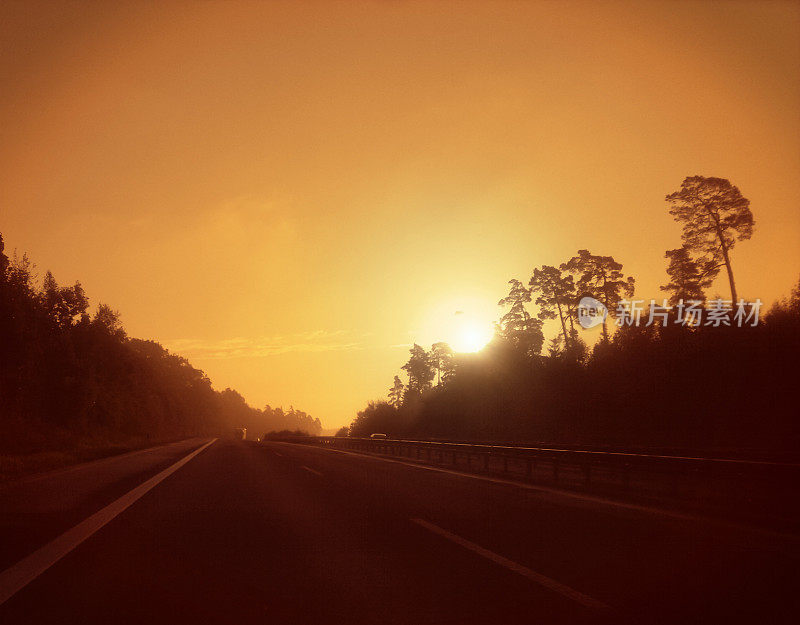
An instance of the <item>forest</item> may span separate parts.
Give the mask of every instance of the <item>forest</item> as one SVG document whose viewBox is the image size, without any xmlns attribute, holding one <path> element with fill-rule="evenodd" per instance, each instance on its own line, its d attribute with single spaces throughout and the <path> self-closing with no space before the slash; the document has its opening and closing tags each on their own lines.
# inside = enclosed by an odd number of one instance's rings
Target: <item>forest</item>
<svg viewBox="0 0 800 625">
<path fill-rule="evenodd" d="M 268 431 L 290 429 L 319 435 L 321 422 L 300 410 L 276 408 L 251 408 L 239 393 L 231 389 L 216 391 L 208 377 L 184 358 L 151 341 L 128 337 L 117 312 L 102 302 L 90 313 L 89 300 L 80 283 L 61 287 L 49 271 L 38 281 L 34 266 L 26 255 L 9 257 L 0 234 L 0 430 L 0 454 L 16 454 L 88 447 L 153 444 L 193 436 L 227 436 L 234 427 L 246 427 L 251 438 Z"/>
<path fill-rule="evenodd" d="M 479 353 L 456 353 L 445 343 L 434 343 L 429 350 L 414 343 L 404 370 L 406 381 L 396 374 L 386 401 L 371 401 L 338 436 L 368 436 L 376 431 L 398 437 L 579 446 L 598 448 L 717 452 L 762 455 L 796 454 L 799 441 L 796 394 L 800 345 L 800 281 L 784 299 L 761 312 L 761 301 L 744 301 L 737 293 L 732 260 L 734 246 L 752 236 L 755 224 L 749 201 L 727 179 L 692 176 L 665 198 L 671 215 L 682 227 L 681 246 L 664 251 L 666 280 L 662 299 L 637 305 L 634 295 L 635 281 L 613 257 L 594 254 L 584 248 L 562 263 L 534 268 L 528 282 L 510 279 L 508 295 L 497 303 L 502 309 L 493 340 Z M 580 301 L 585 297 L 595 298 L 608 312 L 598 335 L 580 327 Z M 706 291 L 723 270 L 731 294 L 708 299 Z M 544 323 L 551 319 L 558 332 L 545 346 Z"/>
</svg>

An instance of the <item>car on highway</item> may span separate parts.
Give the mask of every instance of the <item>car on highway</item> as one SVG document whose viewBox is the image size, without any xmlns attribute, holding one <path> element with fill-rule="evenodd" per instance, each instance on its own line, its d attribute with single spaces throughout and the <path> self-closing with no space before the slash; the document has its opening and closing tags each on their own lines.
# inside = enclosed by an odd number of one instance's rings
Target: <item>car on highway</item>
<svg viewBox="0 0 800 625">
<path fill-rule="evenodd" d="M 384 433 L 372 433 L 370 436 L 371 439 L 388 439 L 388 435 Z"/>
</svg>

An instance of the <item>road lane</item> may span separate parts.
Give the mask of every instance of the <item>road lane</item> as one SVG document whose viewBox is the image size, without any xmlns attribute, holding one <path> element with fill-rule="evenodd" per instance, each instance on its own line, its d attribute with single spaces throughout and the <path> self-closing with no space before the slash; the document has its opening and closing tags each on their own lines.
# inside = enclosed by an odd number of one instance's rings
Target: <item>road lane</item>
<svg viewBox="0 0 800 625">
<path fill-rule="evenodd" d="M 0 571 L 6 569 L 36 549 L 47 543 L 209 440 L 205 439 L 189 439 L 184 441 L 157 446 L 89 462 L 8 483 L 0 488 Z"/>
<path fill-rule="evenodd" d="M 576 602 L 593 610 L 606 612 L 611 608 L 599 601 L 580 592 L 495 553 L 422 519 L 410 519 L 415 523 L 444 538 L 495 563 L 521 575 L 546 588 L 564 596 Z"/>
<path fill-rule="evenodd" d="M 0 573 L 0 605 L 14 595 L 129 507 L 160 483 L 213 443 L 215 438 L 191 452 L 173 464 L 106 506 L 75 526 Z"/>
<path fill-rule="evenodd" d="M 601 505 L 593 501 L 421 469 L 403 464 L 297 445 L 218 442 L 176 472 L 1 607 L 0 623 L 190 622 L 361 623 L 557 623 L 626 622 L 646 623 L 789 622 L 797 610 L 797 542 L 765 534 L 660 515 L 649 511 Z M 614 608 L 609 617 L 554 590 L 560 586 Z"/>
<path fill-rule="evenodd" d="M 202 622 L 357 623 L 529 623 L 533 614 L 547 623 L 591 622 L 586 609 L 445 541 L 408 521 L 408 514 L 399 514 L 385 493 L 355 490 L 346 495 L 330 489 L 326 478 L 309 473 L 288 454 L 282 458 L 245 443 L 217 443 L 185 466 L 20 592 L 0 608 L 0 620 L 5 623 L 54 622 L 154 622 Z"/>
<path fill-rule="evenodd" d="M 797 538 L 665 512 L 634 506 L 605 505 L 594 497 L 584 498 L 555 491 L 521 488 L 507 482 L 480 480 L 447 472 L 435 472 L 413 465 L 308 446 L 284 444 L 279 448 L 293 460 L 323 471 L 332 488 L 391 492 L 393 504 L 450 532 L 627 612 L 629 620 L 649 622 L 737 622 L 743 618 L 778 621 L 789 616 L 790 623 L 800 606 L 795 590 L 800 582 L 800 542 Z"/>
</svg>

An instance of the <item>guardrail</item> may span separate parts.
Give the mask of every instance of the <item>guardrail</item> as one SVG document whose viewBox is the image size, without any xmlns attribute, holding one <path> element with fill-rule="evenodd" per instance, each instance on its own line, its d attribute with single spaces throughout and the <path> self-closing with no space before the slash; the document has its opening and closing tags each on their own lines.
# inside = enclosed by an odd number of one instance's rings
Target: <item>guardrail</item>
<svg viewBox="0 0 800 625">
<path fill-rule="evenodd" d="M 363 453 L 378 454 L 431 464 L 443 465 L 491 474 L 508 475 L 534 481 L 546 480 L 556 483 L 590 486 L 596 478 L 605 486 L 611 484 L 617 488 L 654 491 L 653 485 L 660 482 L 660 494 L 666 493 L 685 496 L 689 492 L 696 497 L 715 497 L 735 494 L 737 499 L 746 498 L 751 501 L 775 496 L 776 488 L 793 501 L 800 478 L 800 464 L 764 461 L 659 455 L 514 446 L 424 441 L 419 440 L 336 437 L 285 437 L 281 441 L 323 446 Z"/>
</svg>

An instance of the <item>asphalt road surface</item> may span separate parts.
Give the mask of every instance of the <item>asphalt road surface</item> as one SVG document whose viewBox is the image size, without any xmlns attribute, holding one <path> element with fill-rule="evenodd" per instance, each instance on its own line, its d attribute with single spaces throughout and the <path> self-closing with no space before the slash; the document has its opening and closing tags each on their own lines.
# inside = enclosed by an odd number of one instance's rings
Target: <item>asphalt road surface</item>
<svg viewBox="0 0 800 625">
<path fill-rule="evenodd" d="M 0 623 L 292 623 L 307 625 L 334 623 L 480 624 L 531 623 L 796 623 L 799 605 L 800 538 L 726 523 L 634 506 L 385 459 L 291 444 L 193 440 L 110 458 L 0 488 Z"/>
</svg>

